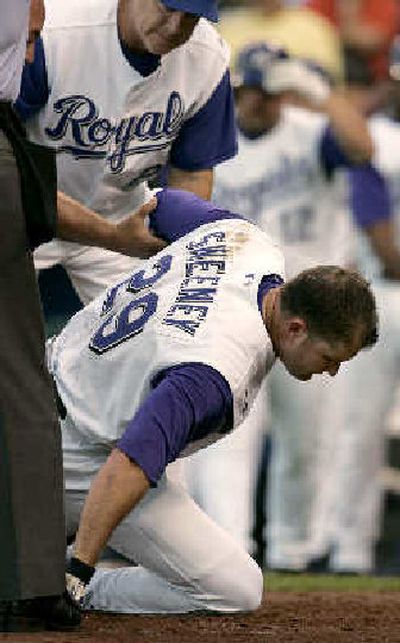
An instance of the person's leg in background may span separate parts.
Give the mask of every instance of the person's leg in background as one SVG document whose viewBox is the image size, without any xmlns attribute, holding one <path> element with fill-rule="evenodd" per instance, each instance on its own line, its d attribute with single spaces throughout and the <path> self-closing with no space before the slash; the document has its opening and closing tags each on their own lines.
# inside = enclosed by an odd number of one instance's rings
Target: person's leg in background
<svg viewBox="0 0 400 643">
<path fill-rule="evenodd" d="M 65 540 L 63 509 L 63 488 L 60 434 L 51 381 L 44 365 L 44 337 L 42 317 L 35 276 L 31 256 L 27 249 L 25 224 L 20 195 L 19 177 L 10 144 L 0 131 L 0 302 L 0 351 L 1 355 L 0 386 L 0 600 L 12 600 L 61 594 L 64 588 Z"/>
<path fill-rule="evenodd" d="M 213 520 L 230 534 L 249 554 L 254 554 L 256 549 L 252 539 L 255 516 L 255 498 L 258 470 L 261 459 L 261 450 L 268 422 L 267 387 L 265 383 L 260 391 L 248 416 L 241 426 L 231 434 L 204 450 L 201 450 L 192 456 L 183 460 L 186 487 L 189 493 L 196 502 Z"/>
<path fill-rule="evenodd" d="M 399 356 L 400 352 L 400 287 L 394 282 L 381 281 L 374 284 L 380 318 L 380 340 L 372 350 L 361 353 L 357 359 L 344 366 L 342 378 L 345 388 L 343 412 L 335 418 L 335 400 L 326 407 L 327 419 L 326 425 L 329 444 L 321 470 L 325 470 L 324 483 L 320 485 L 320 497 L 313 520 L 315 540 L 311 549 L 315 557 L 321 553 L 321 543 L 325 543 L 325 550 L 331 548 L 330 566 L 332 571 L 341 572 L 367 573 L 374 569 L 374 546 L 380 532 L 382 500 L 381 474 L 384 463 L 384 431 L 385 421 L 394 400 L 395 390 L 400 378 Z M 325 530 L 325 537 L 318 536 Z M 326 535 L 326 524 L 330 527 Z"/>
<path fill-rule="evenodd" d="M 315 498 L 316 469 L 320 444 L 321 423 L 320 416 L 325 395 L 331 382 L 329 377 L 315 377 L 310 383 L 299 382 L 289 376 L 281 364 L 277 364 L 270 378 L 271 438 L 271 455 L 268 478 L 267 517 L 266 524 L 267 568 L 300 571 L 306 567 L 308 561 L 307 548 L 310 533 L 312 509 Z"/>
</svg>

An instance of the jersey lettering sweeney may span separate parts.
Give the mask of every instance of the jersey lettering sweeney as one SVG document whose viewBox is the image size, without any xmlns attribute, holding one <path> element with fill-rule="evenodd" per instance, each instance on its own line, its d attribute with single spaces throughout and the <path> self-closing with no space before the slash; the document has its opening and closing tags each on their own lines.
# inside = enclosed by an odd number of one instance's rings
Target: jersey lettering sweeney
<svg viewBox="0 0 400 643">
<path fill-rule="evenodd" d="M 49 97 L 45 107 L 27 123 L 32 140 L 56 147 L 62 153 L 58 154 L 60 189 L 104 215 L 125 214 L 143 202 L 143 181 L 153 178 L 166 163 L 172 144 L 184 122 L 195 115 L 206 103 L 226 72 L 229 59 L 228 49 L 215 30 L 206 20 L 201 19 L 188 42 L 163 57 L 157 70 L 144 79 L 129 63 L 122 52 L 116 22 L 117 0 L 46 0 L 46 20 L 43 39 L 49 90 Z M 136 199 L 132 200 L 133 189 Z"/>
<path fill-rule="evenodd" d="M 234 426 L 240 424 L 248 412 L 262 381 L 274 362 L 272 346 L 257 305 L 257 290 L 262 277 L 271 273 L 283 275 L 283 257 L 278 247 L 252 224 L 242 219 L 227 219 L 201 226 L 172 244 L 145 264 L 142 269 L 111 289 L 75 315 L 52 345 L 49 358 L 50 368 L 55 378 L 59 392 L 68 410 L 68 422 L 81 437 L 85 436 L 98 445 L 111 445 L 116 442 L 148 393 L 157 373 L 176 364 L 198 362 L 210 365 L 224 376 L 231 388 L 234 402 Z M 211 437 L 209 441 L 221 438 L 219 434 Z"/>
<path fill-rule="evenodd" d="M 238 156 L 216 167 L 213 200 L 219 205 L 240 213 L 256 223 L 282 247 L 285 257 L 288 277 L 307 267 L 323 262 L 331 262 L 330 247 L 335 254 L 333 239 L 336 224 L 342 226 L 332 214 L 323 197 L 327 184 L 322 166 L 320 152 L 321 138 L 327 124 L 326 118 L 297 108 L 286 107 L 277 126 L 267 134 L 254 140 L 249 139 L 240 134 Z M 327 241 L 327 229 L 331 237 Z"/>
</svg>

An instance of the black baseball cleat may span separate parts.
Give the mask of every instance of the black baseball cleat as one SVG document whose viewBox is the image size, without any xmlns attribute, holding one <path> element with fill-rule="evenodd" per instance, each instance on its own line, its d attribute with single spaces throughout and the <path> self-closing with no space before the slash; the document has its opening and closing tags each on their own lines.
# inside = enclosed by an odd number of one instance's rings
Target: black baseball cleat
<svg viewBox="0 0 400 643">
<path fill-rule="evenodd" d="M 65 591 L 62 595 L 57 596 L 43 597 L 14 601 L 0 601 L 0 632 L 32 632 L 49 630 L 58 631 L 71 631 L 77 629 L 81 622 L 81 611 Z"/>
<path fill-rule="evenodd" d="M 70 631 L 78 628 L 81 622 L 82 617 L 80 608 L 77 604 L 70 596 L 66 590 L 65 590 L 62 595 L 53 597 L 47 597 L 42 600 L 42 608 L 46 629 L 56 631 Z"/>
</svg>

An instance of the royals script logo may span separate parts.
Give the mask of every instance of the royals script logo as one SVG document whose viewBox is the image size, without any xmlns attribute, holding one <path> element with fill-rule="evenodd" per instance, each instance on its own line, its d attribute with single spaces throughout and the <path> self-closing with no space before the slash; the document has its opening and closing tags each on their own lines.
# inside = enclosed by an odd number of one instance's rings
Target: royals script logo
<svg viewBox="0 0 400 643">
<path fill-rule="evenodd" d="M 47 127 L 45 131 L 52 141 L 60 141 L 68 139 L 69 143 L 62 144 L 58 149 L 70 153 L 77 159 L 88 158 L 98 159 L 105 158 L 111 173 L 119 173 L 123 171 L 127 156 L 147 153 L 168 148 L 181 126 L 184 115 L 184 101 L 178 92 L 172 91 L 168 98 L 165 111 L 147 111 L 129 116 L 116 121 L 99 116 L 99 110 L 91 99 L 83 95 L 73 95 L 64 97 L 54 102 L 54 112 L 60 115 L 54 127 Z"/>
</svg>

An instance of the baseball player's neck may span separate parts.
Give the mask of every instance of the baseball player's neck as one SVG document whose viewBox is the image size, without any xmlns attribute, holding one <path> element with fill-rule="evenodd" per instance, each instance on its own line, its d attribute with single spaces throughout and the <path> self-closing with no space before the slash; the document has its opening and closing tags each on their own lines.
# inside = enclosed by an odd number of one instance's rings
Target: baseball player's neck
<svg viewBox="0 0 400 643">
<path fill-rule="evenodd" d="M 279 354 L 279 330 L 280 308 L 280 287 L 276 287 L 268 291 L 263 299 L 262 308 L 262 314 L 263 320 L 271 340 L 274 351 L 277 357 Z"/>
<path fill-rule="evenodd" d="M 119 0 L 117 11 L 117 19 L 118 29 L 121 39 L 130 50 L 145 54 L 145 49 L 141 42 L 139 37 L 134 28 L 135 23 L 131 15 L 132 11 L 126 0 Z"/>
<path fill-rule="evenodd" d="M 183 44 L 190 38 L 199 19 L 199 15 L 193 15 L 183 11 L 177 11 L 170 9 L 158 0 L 147 0 L 143 2 L 139 0 L 118 0 L 117 17 L 118 29 L 122 40 L 131 52 L 142 54 L 164 55 Z"/>
</svg>

